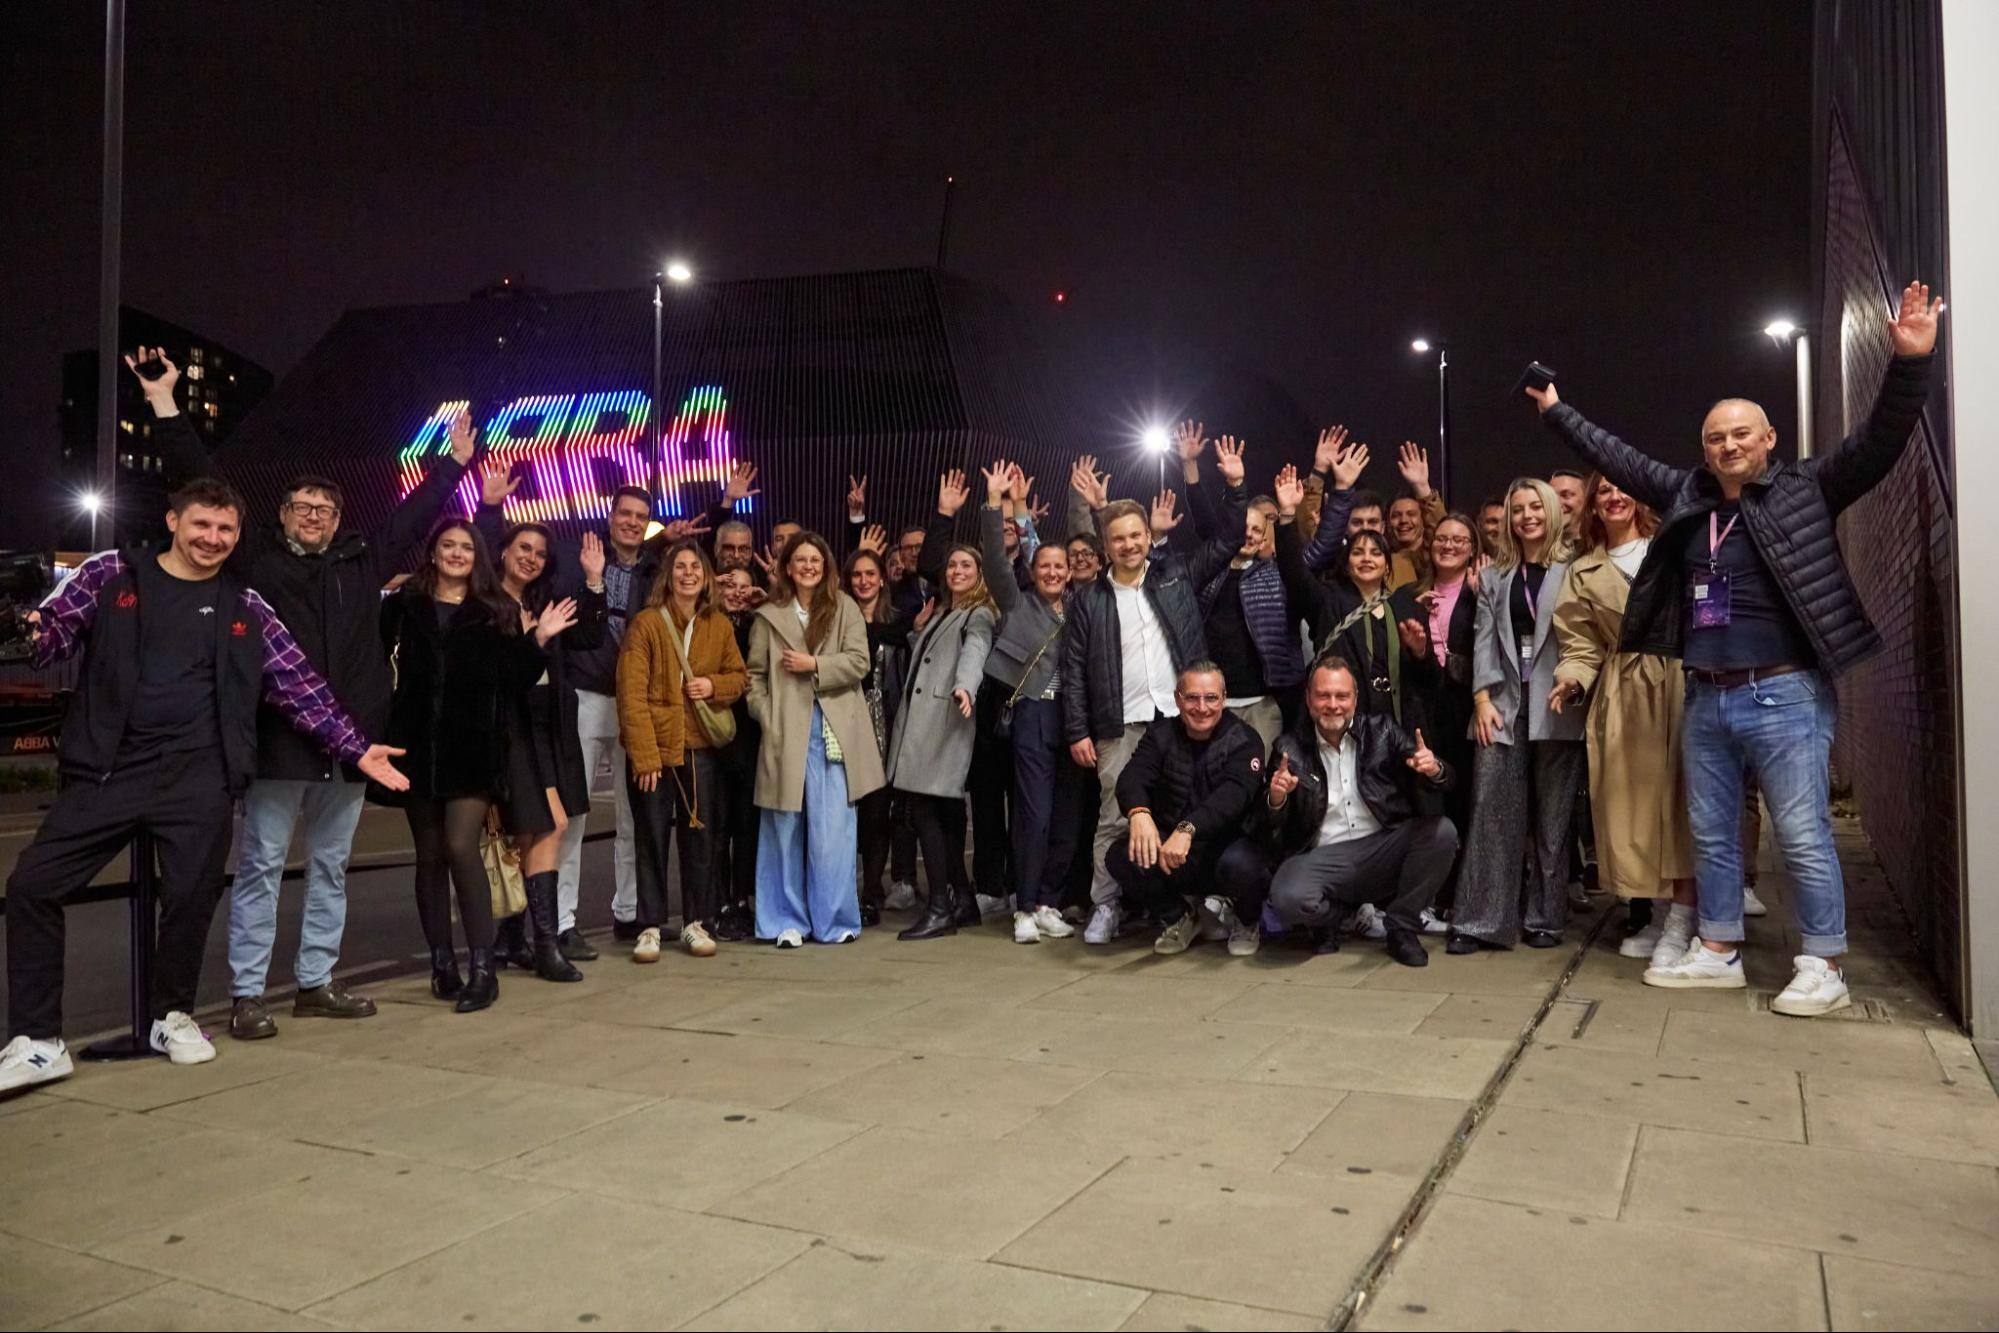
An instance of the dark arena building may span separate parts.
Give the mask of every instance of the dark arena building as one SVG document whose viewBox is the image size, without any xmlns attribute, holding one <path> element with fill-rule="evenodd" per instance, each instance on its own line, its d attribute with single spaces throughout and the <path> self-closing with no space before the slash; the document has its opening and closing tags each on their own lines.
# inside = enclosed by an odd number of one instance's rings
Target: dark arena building
<svg viewBox="0 0 1999 1333">
<path fill-rule="evenodd" d="M 602 521 L 619 486 L 645 486 L 660 518 L 697 515 L 716 501 L 733 460 L 756 463 L 761 491 L 740 512 L 765 538 L 773 521 L 790 518 L 831 534 L 844 522 L 848 475 L 867 475 L 870 521 L 914 521 L 934 511 L 939 470 L 1011 457 L 1039 479 L 1036 492 L 1060 514 L 1072 456 L 1099 446 L 1078 437 L 1081 418 L 1029 318 L 999 295 L 939 269 L 910 269 L 664 286 L 659 404 L 653 403 L 654 302 L 652 289 L 552 295 L 510 280 L 459 303 L 350 310 L 243 424 L 218 459 L 260 512 L 273 512 L 284 483 L 303 471 L 330 476 L 347 491 L 347 522 L 372 528 L 419 477 L 426 460 L 446 453 L 450 420 L 468 406 L 489 454 L 510 461 L 523 480 L 507 516 L 574 532 Z M 462 493 L 469 504 L 478 483 L 468 477 Z"/>
</svg>

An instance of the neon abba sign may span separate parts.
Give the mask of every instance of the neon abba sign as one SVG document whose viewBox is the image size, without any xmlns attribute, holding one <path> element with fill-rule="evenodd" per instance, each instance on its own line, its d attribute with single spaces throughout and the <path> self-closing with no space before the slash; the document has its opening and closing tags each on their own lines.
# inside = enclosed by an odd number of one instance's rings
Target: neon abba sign
<svg viewBox="0 0 1999 1333">
<path fill-rule="evenodd" d="M 648 394 L 635 390 L 521 397 L 496 409 L 482 427 L 489 461 L 506 463 L 524 482 L 503 507 L 506 519 L 516 522 L 594 521 L 607 517 L 610 495 L 621 485 L 641 486 L 656 497 L 658 513 L 682 516 L 689 508 L 681 493 L 691 482 L 725 484 L 733 461 L 723 390 L 717 385 L 693 388 L 662 437 L 659 460 L 647 460 L 647 426 L 652 408 Z M 449 423 L 470 404 L 465 399 L 441 402 L 398 455 L 400 494 L 406 496 L 421 481 L 427 459 L 449 454 Z M 479 499 L 478 476 L 469 474 L 460 484 L 458 495 L 468 511 Z M 737 509 L 750 510 L 755 502 L 744 500 Z M 694 501 L 694 508 L 706 507 L 706 498 Z"/>
</svg>

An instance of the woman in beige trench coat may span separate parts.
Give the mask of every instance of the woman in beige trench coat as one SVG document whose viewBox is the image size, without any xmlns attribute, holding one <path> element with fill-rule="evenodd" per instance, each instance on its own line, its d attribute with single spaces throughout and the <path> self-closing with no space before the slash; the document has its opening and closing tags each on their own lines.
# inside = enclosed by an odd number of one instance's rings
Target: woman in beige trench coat
<svg viewBox="0 0 1999 1333">
<path fill-rule="evenodd" d="M 856 867 L 857 829 L 856 802 L 884 784 L 881 755 L 860 685 L 870 664 L 865 626 L 857 605 L 834 585 L 832 551 L 821 536 L 808 532 L 794 536 L 781 554 L 768 601 L 758 611 L 751 630 L 746 703 L 763 730 L 754 794 L 760 813 L 756 884 L 757 935 L 785 947 L 799 947 L 806 935 L 826 944 L 856 939 L 861 928 Z"/>
<path fill-rule="evenodd" d="M 1656 951 L 1685 952 L 1691 932 L 1693 895 L 1691 839 L 1680 759 L 1681 723 L 1685 686 L 1677 659 L 1618 650 L 1628 591 L 1656 527 L 1656 517 L 1604 477 L 1591 477 L 1577 524 L 1582 553 L 1574 559 L 1554 615 L 1560 654 L 1548 706 L 1559 711 L 1588 699 L 1586 723 L 1590 793 L 1601 882 L 1632 904 L 1633 931 L 1619 947 L 1623 956 L 1651 958 Z M 1664 897 L 1680 902 L 1663 921 L 1653 920 L 1651 902 Z"/>
</svg>

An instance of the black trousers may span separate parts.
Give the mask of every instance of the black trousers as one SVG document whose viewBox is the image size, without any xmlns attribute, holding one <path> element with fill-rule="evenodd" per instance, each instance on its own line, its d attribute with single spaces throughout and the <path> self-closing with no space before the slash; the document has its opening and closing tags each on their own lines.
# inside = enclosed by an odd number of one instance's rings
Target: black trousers
<svg viewBox="0 0 1999 1333">
<path fill-rule="evenodd" d="M 207 934 L 223 890 L 233 802 L 219 750 L 204 750 L 165 755 L 114 774 L 103 783 L 67 782 L 8 879 L 6 914 L 10 1034 L 50 1040 L 61 1034 L 65 952 L 65 899 L 85 887 L 141 830 L 153 835 L 158 855 L 160 908 L 150 1002 L 153 1018 L 194 1009 Z"/>
<path fill-rule="evenodd" d="M 635 919 L 640 928 L 663 928 L 668 917 L 667 871 L 671 844 L 677 831 L 680 843 L 680 878 L 683 923 L 712 926 L 722 906 L 726 883 L 723 872 L 723 845 L 728 825 L 730 791 L 715 752 L 707 749 L 688 749 L 679 769 L 661 773 L 653 791 L 643 792 L 627 774 L 627 794 L 633 812 L 637 911 Z"/>
<path fill-rule="evenodd" d="M 860 886 L 860 902 L 865 906 L 880 906 L 884 899 L 883 875 L 888 865 L 894 833 L 894 814 L 891 791 L 881 787 L 864 798 L 857 805 L 858 837 L 862 867 Z"/>
<path fill-rule="evenodd" d="M 1065 908 L 1075 907 L 1087 910 L 1093 905 L 1091 891 L 1094 872 L 1091 854 L 1101 802 L 1101 787 L 1095 771 L 1075 764 L 1065 753 L 1062 760 L 1074 770 L 1070 780 L 1074 783 L 1076 808 L 1067 815 L 1072 823 L 1069 863 L 1060 876 L 1060 903 Z M 1058 807 L 1057 817 L 1064 817 Z"/>
<path fill-rule="evenodd" d="M 754 798 L 757 745 L 748 742 L 739 721 L 739 735 L 730 745 L 715 753 L 718 787 L 725 789 L 722 795 L 723 817 L 716 825 L 718 858 L 715 873 L 718 884 L 725 886 L 729 903 L 748 903 L 754 898 L 756 855 L 760 820 Z"/>
<path fill-rule="evenodd" d="M 983 678 L 974 709 L 975 733 L 973 759 L 966 786 L 971 806 L 973 857 L 973 878 L 978 894 L 1002 898 L 1014 890 L 1012 851 L 1008 830 L 1008 803 L 1014 782 L 1013 744 L 995 733 L 996 723 L 1012 690 L 990 676 Z"/>
<path fill-rule="evenodd" d="M 1175 922 L 1187 914 L 1191 903 L 1216 890 L 1215 866 L 1225 848 L 1212 841 L 1196 840 L 1190 847 L 1188 859 L 1170 875 L 1157 865 L 1144 869 L 1131 862 L 1127 841 L 1114 842 L 1106 856 L 1106 869 L 1120 886 L 1126 908 L 1138 906 L 1163 923 Z"/>
<path fill-rule="evenodd" d="M 1016 910 L 1031 912 L 1040 906 L 1059 907 L 1081 825 L 1073 810 L 1082 797 L 1086 772 L 1072 761 L 1062 735 L 1059 700 L 1021 699 L 1016 702 L 1013 735 L 1012 841 Z M 1097 806 L 1093 798 L 1088 808 L 1093 817 Z"/>
<path fill-rule="evenodd" d="M 962 798 L 898 792 L 896 798 L 908 804 L 920 846 L 931 900 L 938 901 L 938 895 L 951 887 L 964 887 L 965 831 L 964 803 Z"/>
<path fill-rule="evenodd" d="M 1420 910 L 1431 905 L 1448 874 L 1458 848 L 1457 833 L 1449 821 L 1439 815 L 1409 820 L 1368 836 L 1303 851 L 1285 859 L 1272 878 L 1268 897 L 1275 916 L 1287 926 L 1300 925 L 1316 928 L 1334 924 L 1341 911 L 1369 903 L 1381 908 L 1390 926 L 1418 932 Z"/>
</svg>

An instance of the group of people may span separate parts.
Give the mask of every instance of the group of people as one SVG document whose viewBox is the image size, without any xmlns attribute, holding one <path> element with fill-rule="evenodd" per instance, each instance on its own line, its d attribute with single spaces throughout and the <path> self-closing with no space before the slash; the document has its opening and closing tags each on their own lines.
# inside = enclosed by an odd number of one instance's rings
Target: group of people
<svg viewBox="0 0 1999 1333">
<path fill-rule="evenodd" d="M 502 516 L 517 481 L 487 466 L 473 514 L 444 513 L 477 452 L 469 421 L 377 535 L 343 528 L 340 487 L 320 476 L 294 480 L 272 528 L 254 527 L 175 406 L 176 369 L 153 348 L 134 356 L 162 452 L 191 479 L 172 498 L 169 548 L 92 556 L 41 610 L 37 658 L 86 657 L 60 748 L 64 790 L 8 883 L 9 1043 L 0 1055 L 0 1091 L 61 1077 L 62 903 L 142 829 L 158 843 L 163 877 L 153 1043 L 179 1064 L 215 1056 L 189 1012 L 239 797 L 244 831 L 228 918 L 234 1037 L 276 1035 L 265 995 L 286 849 L 302 834 L 307 862 L 294 1017 L 364 1018 L 375 1008 L 335 979 L 350 845 L 367 795 L 404 809 L 416 854 L 415 895 L 436 995 L 464 1013 L 493 1005 L 506 967 L 566 983 L 599 954 L 576 926 L 584 819 L 599 764 L 619 773 L 611 914 L 634 963 L 658 961 L 670 926 L 669 851 L 678 836 L 679 946 L 698 958 L 731 941 L 844 944 L 891 912 L 921 908 L 899 938 L 927 941 L 1007 912 L 1017 942 L 1149 934 L 1164 955 L 1212 938 L 1240 957 L 1280 941 L 1325 952 L 1352 935 L 1381 939 L 1395 963 L 1425 966 L 1430 933 L 1452 954 L 1560 944 L 1583 860 L 1629 908 L 1621 948 L 1657 987 L 1740 987 L 1759 792 L 1787 866 L 1803 952 L 1775 1010 L 1805 1016 L 1844 1007 L 1844 895 L 1828 815 L 1834 682 L 1879 645 L 1842 562 L 1833 520 L 1893 468 L 1927 396 L 1939 304 L 1912 283 L 1887 327 L 1896 354 L 1866 428 L 1821 457 L 1786 463 L 1760 407 L 1726 398 L 1706 414 L 1697 468 L 1661 463 L 1589 423 L 1550 387 L 1527 391 L 1584 470 L 1516 479 L 1474 516 L 1447 509 L 1413 443 L 1397 459 L 1405 495 L 1358 490 L 1370 451 L 1337 427 L 1321 434 L 1308 475 L 1287 464 L 1252 492 L 1242 444 L 1186 422 L 1174 440 L 1180 484 L 1145 503 L 1112 497 L 1093 456 L 1075 460 L 1059 526 L 1015 462 L 941 476 L 934 511 L 895 535 L 868 520 L 866 478 L 851 478 L 843 546 L 783 521 L 762 551 L 735 508 L 756 493 L 756 468 L 739 463 L 708 515 L 658 526 L 642 488 L 610 497 L 603 531 L 574 540 Z"/>
</svg>

